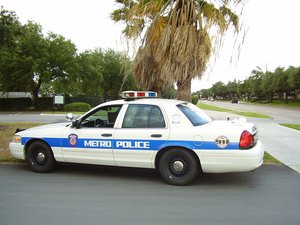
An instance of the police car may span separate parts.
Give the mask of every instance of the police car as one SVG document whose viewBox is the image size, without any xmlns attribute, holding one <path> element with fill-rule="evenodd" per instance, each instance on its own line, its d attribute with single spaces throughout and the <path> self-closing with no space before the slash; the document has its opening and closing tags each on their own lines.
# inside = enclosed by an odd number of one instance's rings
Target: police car
<svg viewBox="0 0 300 225">
<path fill-rule="evenodd" d="M 156 168 L 167 183 L 177 185 L 186 185 L 195 179 L 200 172 L 209 173 L 240 172 L 253 170 L 262 165 L 264 152 L 262 144 L 258 139 L 258 133 L 256 128 L 253 124 L 242 121 L 221 121 L 213 120 L 195 105 L 184 101 L 154 98 L 158 95 L 154 92 L 126 91 L 121 94 L 123 99 L 108 102 L 101 104 L 74 121 L 65 123 L 51 124 L 23 130 L 18 130 L 9 146 L 11 154 L 16 158 L 26 160 L 33 171 L 42 173 L 52 171 L 59 162 L 93 164 L 125 167 Z"/>
</svg>

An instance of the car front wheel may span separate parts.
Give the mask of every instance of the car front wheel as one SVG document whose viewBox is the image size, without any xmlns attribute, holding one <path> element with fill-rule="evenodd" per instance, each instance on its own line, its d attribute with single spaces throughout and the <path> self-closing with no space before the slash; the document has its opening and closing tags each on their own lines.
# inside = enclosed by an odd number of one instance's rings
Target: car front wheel
<svg viewBox="0 0 300 225">
<path fill-rule="evenodd" d="M 54 158 L 53 153 L 49 146 L 45 143 L 43 142 L 37 141 L 29 145 L 27 152 L 27 157 L 26 159 L 29 166 L 33 171 L 41 173 L 44 173 L 52 171 L 55 167 L 56 166 L 56 162 Z"/>
<path fill-rule="evenodd" d="M 186 185 L 193 181 L 198 175 L 199 171 L 199 166 L 198 162 L 195 157 L 191 153 L 186 150 L 176 148 L 169 150 L 162 155 L 159 161 L 159 170 L 162 177 L 167 183 L 174 185 Z"/>
</svg>

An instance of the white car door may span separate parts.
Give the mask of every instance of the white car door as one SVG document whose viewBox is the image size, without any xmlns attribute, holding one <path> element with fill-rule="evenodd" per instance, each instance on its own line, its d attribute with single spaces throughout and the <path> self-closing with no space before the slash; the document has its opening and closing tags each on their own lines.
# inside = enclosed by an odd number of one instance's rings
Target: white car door
<svg viewBox="0 0 300 225">
<path fill-rule="evenodd" d="M 161 109 L 161 108 L 155 105 L 131 103 L 127 105 L 126 111 L 124 114 L 124 118 L 118 129 L 116 129 L 114 138 L 115 142 L 113 152 L 116 164 L 118 166 L 140 167 L 147 168 L 154 168 L 154 160 L 155 154 L 161 147 L 169 137 L 169 129 L 164 114 Z"/>
<path fill-rule="evenodd" d="M 78 121 L 78 125 L 75 127 L 70 127 L 66 129 L 63 134 L 62 144 L 63 148 L 62 149 L 64 160 L 67 162 L 83 163 L 103 165 L 115 165 L 112 149 L 113 145 L 113 141 L 115 134 L 116 129 L 114 126 L 117 116 L 122 106 L 123 105 L 114 105 L 110 106 L 105 106 L 98 108 Z"/>
</svg>

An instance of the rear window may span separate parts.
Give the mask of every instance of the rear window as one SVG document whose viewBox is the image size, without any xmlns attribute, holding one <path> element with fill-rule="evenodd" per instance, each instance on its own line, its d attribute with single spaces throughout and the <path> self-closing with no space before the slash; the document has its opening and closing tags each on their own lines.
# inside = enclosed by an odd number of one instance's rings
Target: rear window
<svg viewBox="0 0 300 225">
<path fill-rule="evenodd" d="M 193 126 L 197 126 L 205 124 L 211 122 L 212 120 L 208 115 L 199 108 L 196 106 L 190 103 L 183 103 L 176 106 L 184 113 L 184 114 L 190 121 L 193 125 Z"/>
</svg>

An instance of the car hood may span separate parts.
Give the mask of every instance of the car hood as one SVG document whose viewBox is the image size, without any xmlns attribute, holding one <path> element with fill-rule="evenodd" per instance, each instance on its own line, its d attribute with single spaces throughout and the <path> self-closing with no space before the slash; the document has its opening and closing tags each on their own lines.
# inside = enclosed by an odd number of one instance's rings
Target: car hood
<svg viewBox="0 0 300 225">
<path fill-rule="evenodd" d="M 72 123 L 68 122 L 65 122 L 61 123 L 56 123 L 44 125 L 30 128 L 24 130 L 20 129 L 23 130 L 17 133 L 22 136 L 30 134 L 37 134 L 46 132 L 50 130 L 60 130 L 65 127 L 69 126 Z"/>
</svg>

